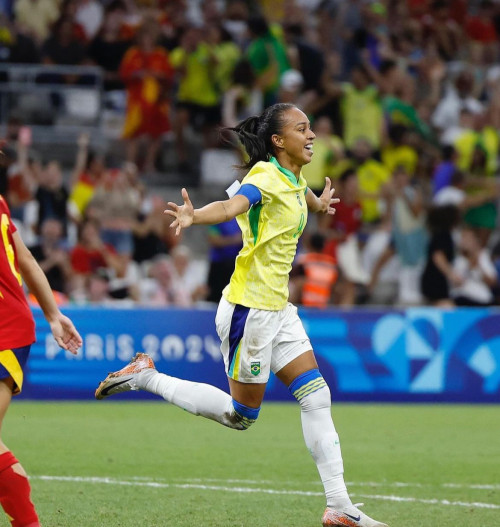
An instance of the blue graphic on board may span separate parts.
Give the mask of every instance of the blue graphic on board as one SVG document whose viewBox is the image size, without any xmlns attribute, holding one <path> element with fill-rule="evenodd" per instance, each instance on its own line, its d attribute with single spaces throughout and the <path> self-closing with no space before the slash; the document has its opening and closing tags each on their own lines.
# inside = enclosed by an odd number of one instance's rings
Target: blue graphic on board
<svg viewBox="0 0 500 527">
<path fill-rule="evenodd" d="M 491 309 L 469 309 L 441 310 L 429 308 L 414 308 L 405 310 L 377 311 L 301 310 L 301 319 L 310 338 L 322 373 L 330 386 L 334 400 L 351 401 L 435 401 L 500 402 L 500 311 Z M 190 310 L 172 309 L 138 309 L 72 308 L 67 310 L 83 337 L 84 345 L 77 358 L 63 351 L 56 344 L 40 311 L 35 309 L 38 341 L 32 348 L 22 398 L 91 398 L 98 383 L 108 372 L 122 368 L 138 350 L 150 353 L 161 371 L 198 382 L 207 382 L 227 391 L 227 382 L 214 323 L 215 309 Z M 286 388 L 272 375 L 266 393 L 266 400 L 293 400 Z M 119 396 L 123 398 L 151 396 L 135 393 Z"/>
</svg>

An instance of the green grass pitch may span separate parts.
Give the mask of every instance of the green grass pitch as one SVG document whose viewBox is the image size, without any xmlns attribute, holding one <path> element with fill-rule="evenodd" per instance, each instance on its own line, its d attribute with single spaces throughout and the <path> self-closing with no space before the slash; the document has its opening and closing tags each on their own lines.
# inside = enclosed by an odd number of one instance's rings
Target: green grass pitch
<svg viewBox="0 0 500 527">
<path fill-rule="evenodd" d="M 70 403 L 14 401 L 4 423 L 3 437 L 30 474 L 34 499 L 43 525 L 53 527 L 191 527 L 195 525 L 207 527 L 319 527 L 325 501 L 314 464 L 303 443 L 298 405 L 264 403 L 259 421 L 247 432 L 237 432 L 184 412 L 165 403 L 125 401 Z M 394 527 L 498 527 L 500 523 L 500 406 L 430 405 L 371 405 L 334 403 L 332 411 L 342 444 L 346 480 L 354 502 L 365 502 L 364 511 Z M 5 516 L 0 518 L 0 526 L 10 525 Z"/>
</svg>

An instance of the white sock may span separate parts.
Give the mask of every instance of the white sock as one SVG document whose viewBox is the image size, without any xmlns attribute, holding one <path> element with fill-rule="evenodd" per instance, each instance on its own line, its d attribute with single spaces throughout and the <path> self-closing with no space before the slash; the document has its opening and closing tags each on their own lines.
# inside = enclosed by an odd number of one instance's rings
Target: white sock
<svg viewBox="0 0 500 527">
<path fill-rule="evenodd" d="M 317 466 L 320 477 L 324 487 L 328 507 L 336 509 L 345 509 L 353 504 L 348 495 L 343 475 L 344 471 L 339 438 L 334 425 L 331 414 L 331 402 L 330 391 L 326 383 L 322 387 L 300 399 L 302 428 L 305 442 Z"/>
<path fill-rule="evenodd" d="M 249 427 L 243 425 L 241 416 L 236 413 L 233 405 L 233 401 L 230 395 L 215 387 L 207 384 L 193 382 L 169 376 L 152 369 L 146 369 L 138 377 L 136 383 L 138 388 L 160 396 L 169 402 L 195 415 L 202 416 L 220 423 L 228 427 L 241 430 Z"/>
</svg>

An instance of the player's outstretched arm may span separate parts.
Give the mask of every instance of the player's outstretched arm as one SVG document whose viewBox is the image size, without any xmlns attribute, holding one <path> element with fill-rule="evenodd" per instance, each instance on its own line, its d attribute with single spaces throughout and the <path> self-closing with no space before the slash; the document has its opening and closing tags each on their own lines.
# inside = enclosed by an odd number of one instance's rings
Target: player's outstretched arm
<svg viewBox="0 0 500 527">
<path fill-rule="evenodd" d="M 238 194 L 227 200 L 212 202 L 199 209 L 194 209 L 187 191 L 184 187 L 181 192 L 183 200 L 183 205 L 178 205 L 172 202 L 167 203 L 169 208 L 164 211 L 164 213 L 174 218 L 171 227 L 176 229 L 176 235 L 180 234 L 181 230 L 186 228 L 193 224 L 217 224 L 227 221 L 249 210 L 250 204 L 248 198 L 243 195 Z"/>
<path fill-rule="evenodd" d="M 35 259 L 25 245 L 18 232 L 14 232 L 13 239 L 15 244 L 19 267 L 21 275 L 31 293 L 35 296 L 51 328 L 54 338 L 60 347 L 74 354 L 77 353 L 82 344 L 82 339 L 80 335 L 69 318 L 61 313 L 55 301 L 52 291 L 45 275 Z"/>
<path fill-rule="evenodd" d="M 325 179 L 325 186 L 322 193 L 318 198 L 309 188 L 306 194 L 306 200 L 308 208 L 311 212 L 320 212 L 332 215 L 335 214 L 335 209 L 334 205 L 341 200 L 338 198 L 333 198 L 335 189 L 331 187 L 331 180 L 327 176 Z"/>
</svg>

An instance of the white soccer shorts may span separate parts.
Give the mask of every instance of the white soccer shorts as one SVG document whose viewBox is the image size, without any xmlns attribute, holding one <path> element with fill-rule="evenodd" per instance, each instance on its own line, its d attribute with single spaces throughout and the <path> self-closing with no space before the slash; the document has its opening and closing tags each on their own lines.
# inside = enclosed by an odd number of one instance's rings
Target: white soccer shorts
<svg viewBox="0 0 500 527">
<path fill-rule="evenodd" d="M 234 380 L 246 383 L 267 383 L 271 371 L 276 373 L 293 360 L 305 352 L 312 350 L 312 346 L 299 317 L 295 306 L 289 302 L 281 311 L 272 311 L 256 309 L 230 303 L 223 297 L 220 301 L 215 320 L 217 332 L 221 340 L 221 352 L 223 356 L 227 375 Z"/>
</svg>

